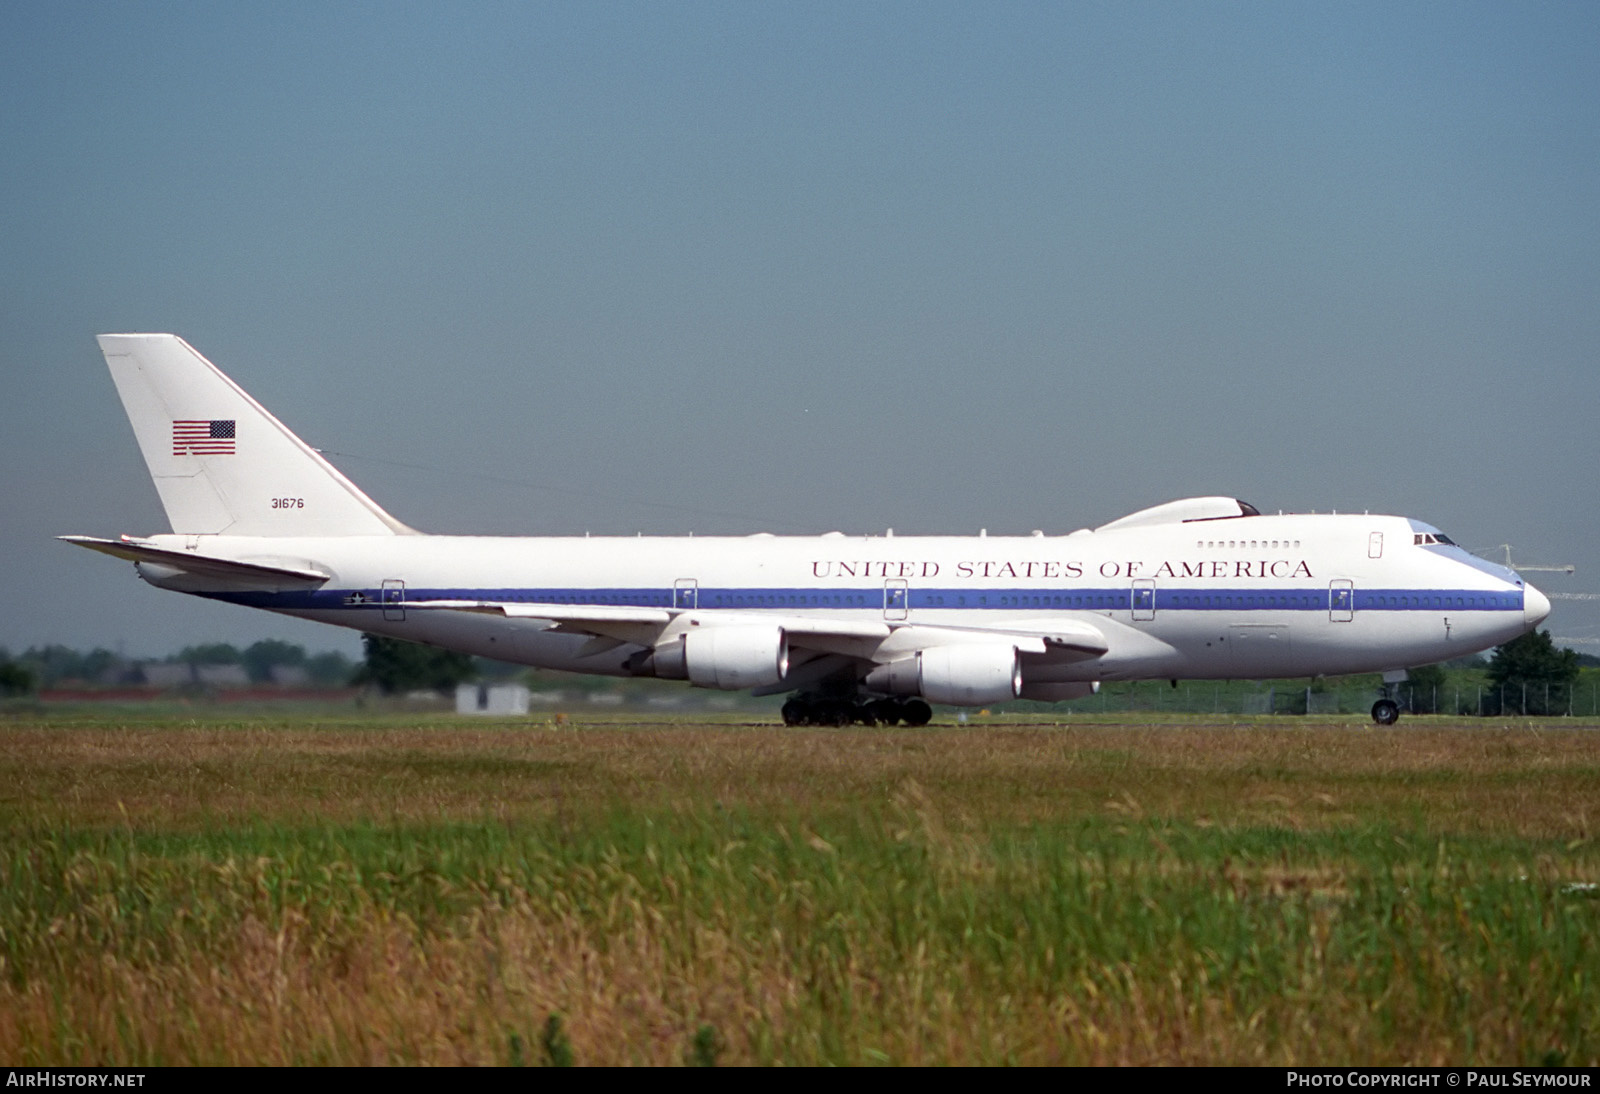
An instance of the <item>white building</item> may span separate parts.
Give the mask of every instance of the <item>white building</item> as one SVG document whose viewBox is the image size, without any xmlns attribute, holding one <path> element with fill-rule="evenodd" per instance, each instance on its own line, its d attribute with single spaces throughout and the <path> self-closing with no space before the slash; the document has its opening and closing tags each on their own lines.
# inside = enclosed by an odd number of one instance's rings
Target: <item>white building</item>
<svg viewBox="0 0 1600 1094">
<path fill-rule="evenodd" d="M 461 714 L 477 714 L 510 716 L 527 714 L 529 710 L 529 690 L 526 686 L 505 684 L 491 685 L 465 683 L 458 685 L 456 692 L 456 713 Z"/>
</svg>

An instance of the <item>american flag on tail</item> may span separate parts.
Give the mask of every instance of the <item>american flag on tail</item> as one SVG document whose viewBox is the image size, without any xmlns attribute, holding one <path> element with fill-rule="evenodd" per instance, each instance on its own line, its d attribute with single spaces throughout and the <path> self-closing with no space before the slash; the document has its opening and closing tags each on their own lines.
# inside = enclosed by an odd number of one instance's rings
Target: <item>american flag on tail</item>
<svg viewBox="0 0 1600 1094">
<path fill-rule="evenodd" d="M 179 420 L 172 423 L 173 455 L 235 455 L 236 420 Z"/>
</svg>

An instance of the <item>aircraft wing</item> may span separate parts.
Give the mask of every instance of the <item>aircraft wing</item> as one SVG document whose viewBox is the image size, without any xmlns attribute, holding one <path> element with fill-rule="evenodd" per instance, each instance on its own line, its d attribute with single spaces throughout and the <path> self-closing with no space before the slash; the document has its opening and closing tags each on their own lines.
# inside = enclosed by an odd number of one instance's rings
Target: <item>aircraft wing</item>
<svg viewBox="0 0 1600 1094">
<path fill-rule="evenodd" d="M 1057 656 L 1064 660 L 1085 660 L 1103 655 L 1109 647 L 1105 634 L 1088 621 L 1066 618 L 982 627 L 891 621 L 841 619 L 832 617 L 744 611 L 726 612 L 710 609 L 683 609 L 465 600 L 406 601 L 407 610 L 448 610 L 498 614 L 508 618 L 550 620 L 561 629 L 652 646 L 677 616 L 690 615 L 702 626 L 746 626 L 758 623 L 782 627 L 792 647 L 872 661 L 891 660 L 957 638 L 964 640 L 1008 640 L 1022 652 Z"/>
<path fill-rule="evenodd" d="M 1081 619 L 1061 618 L 1052 620 L 1029 621 L 982 628 L 963 627 L 935 628 L 945 630 L 960 630 L 983 636 L 1005 636 L 1019 639 L 1019 648 L 1026 652 L 1078 655 L 1069 659 L 1077 660 L 1101 656 L 1109 650 L 1109 642 L 1106 634 L 1092 623 Z M 1034 639 L 1042 642 L 1042 649 L 1028 649 L 1021 643 L 1025 639 Z"/>
<path fill-rule="evenodd" d="M 332 579 L 330 574 L 312 569 L 265 562 L 248 562 L 207 556 L 191 552 L 160 549 L 125 537 L 119 540 L 110 540 L 84 536 L 60 536 L 63 541 L 136 563 L 150 563 L 173 568 L 198 577 L 256 583 L 265 581 L 280 585 L 321 585 Z"/>
<path fill-rule="evenodd" d="M 573 624 L 572 629 L 581 630 L 584 622 L 600 624 L 628 623 L 666 625 L 674 613 L 664 608 L 561 604 L 438 599 L 405 601 L 404 607 L 409 610 L 451 610 L 503 615 L 508 618 L 544 619 L 564 624 Z"/>
<path fill-rule="evenodd" d="M 731 613 L 712 610 L 440 599 L 406 601 L 407 610 L 443 610 L 498 614 L 507 618 L 549 620 L 560 629 L 653 646 L 676 617 L 689 614 L 703 626 L 747 625 L 754 622 L 774 624 L 783 627 L 793 645 L 825 652 L 843 652 L 853 656 L 866 656 L 891 633 L 888 624 L 749 612 Z"/>
</svg>

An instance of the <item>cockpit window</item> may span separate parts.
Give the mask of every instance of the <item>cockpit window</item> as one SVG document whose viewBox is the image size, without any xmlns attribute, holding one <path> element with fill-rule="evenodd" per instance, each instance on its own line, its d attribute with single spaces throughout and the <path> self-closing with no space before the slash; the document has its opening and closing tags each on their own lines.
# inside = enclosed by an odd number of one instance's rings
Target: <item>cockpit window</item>
<svg viewBox="0 0 1600 1094">
<path fill-rule="evenodd" d="M 1441 533 L 1415 533 L 1414 538 L 1414 545 L 1429 545 L 1433 544 L 1446 545 L 1455 545 L 1453 541 Z"/>
</svg>

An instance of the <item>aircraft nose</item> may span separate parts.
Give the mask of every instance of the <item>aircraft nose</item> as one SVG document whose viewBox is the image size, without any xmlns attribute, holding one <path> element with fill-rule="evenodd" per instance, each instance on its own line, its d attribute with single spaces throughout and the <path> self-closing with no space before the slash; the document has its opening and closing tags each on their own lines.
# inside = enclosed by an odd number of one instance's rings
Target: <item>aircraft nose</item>
<svg viewBox="0 0 1600 1094">
<path fill-rule="evenodd" d="M 1542 593 L 1531 585 L 1524 585 L 1524 613 L 1525 623 L 1530 629 L 1537 626 L 1550 614 L 1551 604 L 1548 598 Z"/>
</svg>

